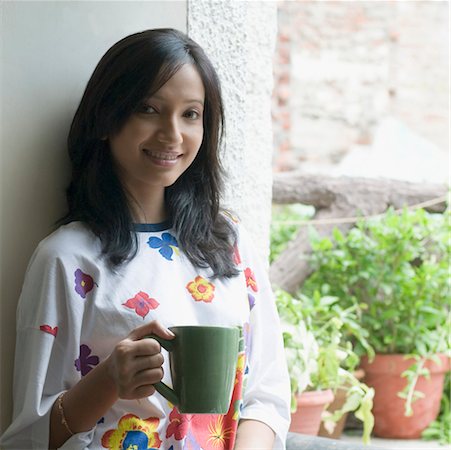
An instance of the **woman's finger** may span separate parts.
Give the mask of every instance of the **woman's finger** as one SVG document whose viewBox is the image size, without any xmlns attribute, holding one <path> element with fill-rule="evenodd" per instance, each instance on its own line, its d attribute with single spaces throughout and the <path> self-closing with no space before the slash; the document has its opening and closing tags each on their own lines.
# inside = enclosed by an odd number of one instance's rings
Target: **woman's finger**
<svg viewBox="0 0 451 450">
<path fill-rule="evenodd" d="M 150 338 L 146 338 L 138 341 L 128 341 L 131 342 L 132 353 L 134 357 L 144 356 L 148 355 L 148 356 L 157 354 L 161 352 L 161 346 L 157 340 Z"/>
<path fill-rule="evenodd" d="M 142 339 L 146 336 L 154 334 L 164 339 L 172 339 L 175 337 L 173 333 L 165 327 L 164 327 L 159 321 L 155 320 L 133 330 L 129 335 L 129 339 L 136 340 Z"/>
<path fill-rule="evenodd" d="M 162 366 L 164 362 L 164 358 L 161 353 L 157 353 L 153 355 L 140 356 L 136 357 L 134 363 L 134 370 L 137 372 L 148 369 L 158 368 Z"/>
<path fill-rule="evenodd" d="M 152 385 L 159 382 L 163 379 L 164 373 L 163 369 L 160 366 L 159 368 L 147 369 L 141 371 L 137 373 L 134 378 L 133 383 L 136 389 L 141 386 L 152 384 Z"/>
</svg>

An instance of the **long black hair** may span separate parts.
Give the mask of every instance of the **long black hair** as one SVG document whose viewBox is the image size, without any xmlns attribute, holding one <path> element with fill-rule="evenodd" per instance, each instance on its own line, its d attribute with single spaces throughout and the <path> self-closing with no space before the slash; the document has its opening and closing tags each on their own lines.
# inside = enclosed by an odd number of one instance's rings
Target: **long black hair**
<svg viewBox="0 0 451 450">
<path fill-rule="evenodd" d="M 219 204 L 223 185 L 223 173 L 219 158 L 219 147 L 224 128 L 224 116 L 219 79 L 211 63 L 200 46 L 180 31 L 172 29 L 155 29 L 133 34 L 124 38 L 111 47 L 100 60 L 89 81 L 73 120 L 68 137 L 68 147 L 72 168 L 72 179 L 67 189 L 68 213 L 60 222 L 83 221 L 101 240 L 103 253 L 114 268 L 136 256 L 138 243 L 125 191 L 116 173 L 108 142 L 105 138 L 119 132 L 130 116 L 135 113 L 146 98 L 160 88 L 185 64 L 191 64 L 197 69 L 205 88 L 205 100 L 203 118 L 204 133 L 202 144 L 194 161 L 175 183 L 165 189 L 165 202 L 179 245 L 191 262 L 197 267 L 212 269 L 214 277 L 232 277 L 238 273 L 233 261 L 233 249 L 236 242 L 236 234 L 230 221 L 221 213 Z"/>
</svg>

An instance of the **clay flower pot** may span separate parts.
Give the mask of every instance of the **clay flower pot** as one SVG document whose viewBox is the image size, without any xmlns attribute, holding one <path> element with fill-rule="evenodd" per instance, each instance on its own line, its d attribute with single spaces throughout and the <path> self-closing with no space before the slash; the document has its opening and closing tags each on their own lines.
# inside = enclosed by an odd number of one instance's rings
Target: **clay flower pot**
<svg viewBox="0 0 451 450">
<path fill-rule="evenodd" d="M 291 420 L 290 431 L 303 434 L 316 436 L 318 433 L 321 421 L 321 415 L 327 405 L 335 398 L 331 389 L 325 390 L 307 391 L 297 396 L 297 411 L 291 415 Z"/>
<path fill-rule="evenodd" d="M 405 400 L 396 395 L 405 388 L 407 380 L 400 375 L 416 361 L 412 359 L 405 359 L 404 355 L 398 354 L 390 355 L 377 355 L 370 365 L 366 357 L 362 358 L 361 367 L 365 373 L 364 383 L 375 389 L 373 412 L 375 418 L 374 433 L 378 437 L 389 438 L 414 439 L 420 438 L 422 432 L 438 415 L 443 388 L 445 372 L 449 370 L 449 359 L 444 355 L 439 355 L 442 364 L 438 365 L 434 361 L 428 360 L 424 367 L 428 368 L 430 372 L 429 380 L 423 376 L 419 377 L 415 390 L 423 392 L 425 396 L 412 403 L 413 415 L 406 418 L 404 410 Z"/>
</svg>

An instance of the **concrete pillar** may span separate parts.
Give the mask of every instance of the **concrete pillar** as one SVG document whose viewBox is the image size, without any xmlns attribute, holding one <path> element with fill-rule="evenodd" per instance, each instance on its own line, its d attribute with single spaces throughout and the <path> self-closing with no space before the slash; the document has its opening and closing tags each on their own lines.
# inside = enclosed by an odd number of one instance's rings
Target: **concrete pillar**
<svg viewBox="0 0 451 450">
<path fill-rule="evenodd" d="M 226 127 L 226 136 L 223 151 L 223 161 L 228 174 L 227 187 L 224 204 L 235 211 L 248 231 L 253 235 L 257 250 L 266 262 L 269 254 L 269 230 L 271 206 L 272 164 L 273 146 L 271 112 L 271 96 L 273 85 L 273 57 L 276 39 L 277 25 L 277 12 L 276 1 L 232 1 L 188 0 L 187 22 L 188 34 L 204 48 L 218 71 L 221 80 L 225 105 Z"/>
</svg>

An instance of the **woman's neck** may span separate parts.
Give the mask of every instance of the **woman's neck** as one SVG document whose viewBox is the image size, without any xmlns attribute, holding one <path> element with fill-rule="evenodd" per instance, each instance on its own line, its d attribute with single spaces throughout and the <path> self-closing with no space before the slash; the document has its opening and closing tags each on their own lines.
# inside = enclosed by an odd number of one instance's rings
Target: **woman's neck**
<svg viewBox="0 0 451 450">
<path fill-rule="evenodd" d="M 164 198 L 164 190 L 158 191 L 146 192 L 146 194 L 140 196 L 128 194 L 129 202 L 132 218 L 135 223 L 160 223 L 168 219 Z"/>
</svg>

